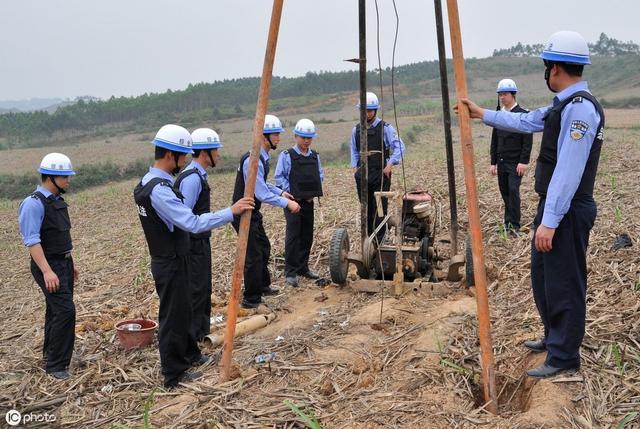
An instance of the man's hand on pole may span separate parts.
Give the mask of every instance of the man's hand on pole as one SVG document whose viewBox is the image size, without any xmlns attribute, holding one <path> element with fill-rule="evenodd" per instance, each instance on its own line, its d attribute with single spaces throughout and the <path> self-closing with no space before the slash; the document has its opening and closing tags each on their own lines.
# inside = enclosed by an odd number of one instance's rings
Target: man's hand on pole
<svg viewBox="0 0 640 429">
<path fill-rule="evenodd" d="M 484 109 L 480 107 L 470 100 L 466 98 L 459 99 L 459 102 L 464 104 L 468 107 L 471 119 L 482 119 L 484 115 Z M 452 108 L 456 114 L 459 114 L 458 103 Z"/>
</svg>

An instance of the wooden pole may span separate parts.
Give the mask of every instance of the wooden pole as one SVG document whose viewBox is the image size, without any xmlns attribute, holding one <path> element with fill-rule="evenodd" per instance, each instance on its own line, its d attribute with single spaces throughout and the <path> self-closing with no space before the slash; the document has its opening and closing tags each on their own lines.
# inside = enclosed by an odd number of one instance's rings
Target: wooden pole
<svg viewBox="0 0 640 429">
<path fill-rule="evenodd" d="M 262 75 L 253 127 L 253 144 L 249 160 L 250 165 L 246 182 L 244 197 L 254 197 L 260 150 L 263 140 L 263 132 L 264 118 L 266 114 L 278 36 L 283 5 L 283 0 L 274 0 L 273 5 Z M 241 215 L 236 248 L 236 256 L 228 305 L 226 330 L 222 356 L 220 364 L 220 382 L 229 381 L 230 375 L 233 347 L 233 340 L 235 332 L 241 283 L 243 279 L 249 224 L 251 216 L 251 211 L 246 211 Z"/>
<path fill-rule="evenodd" d="M 494 414 L 498 413 L 498 408 L 493 361 L 489 306 L 487 290 L 482 234 L 478 204 L 470 114 L 467 106 L 458 101 L 460 135 L 462 150 L 470 231 L 471 237 L 476 294 L 482 369 L 483 375 L 484 396 L 487 403 L 487 409 Z M 447 0 L 456 89 L 458 99 L 467 98 L 467 88 L 458 8 L 457 0 Z"/>
</svg>

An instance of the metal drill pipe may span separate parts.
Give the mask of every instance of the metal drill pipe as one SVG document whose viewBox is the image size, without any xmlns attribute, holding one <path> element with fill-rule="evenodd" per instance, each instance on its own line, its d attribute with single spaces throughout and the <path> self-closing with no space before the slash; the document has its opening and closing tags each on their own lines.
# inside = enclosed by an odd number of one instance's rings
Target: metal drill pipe
<svg viewBox="0 0 640 429">
<path fill-rule="evenodd" d="M 451 121 L 448 78 L 447 74 L 446 57 L 441 0 L 434 0 L 439 59 L 443 114 L 443 118 L 447 166 L 450 209 L 450 218 L 451 226 L 450 228 L 452 255 L 458 254 L 458 249 L 457 240 L 459 227 L 458 222 L 456 185 L 451 128 Z"/>
<path fill-rule="evenodd" d="M 359 73 L 360 95 L 360 171 L 361 184 L 360 189 L 361 229 L 361 250 L 364 257 L 364 244 L 368 236 L 367 231 L 368 217 L 367 213 L 368 201 L 368 153 L 367 130 L 367 124 L 366 93 L 367 89 L 366 76 L 366 0 L 359 0 Z"/>
</svg>

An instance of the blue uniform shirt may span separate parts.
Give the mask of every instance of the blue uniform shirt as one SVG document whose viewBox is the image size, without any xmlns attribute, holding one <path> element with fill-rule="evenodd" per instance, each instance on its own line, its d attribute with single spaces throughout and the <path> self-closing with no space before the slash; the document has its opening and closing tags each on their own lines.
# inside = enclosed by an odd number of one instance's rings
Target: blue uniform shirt
<svg viewBox="0 0 640 429">
<path fill-rule="evenodd" d="M 405 145 L 399 137 L 396 131 L 391 124 L 385 122 L 383 133 L 384 146 L 389 149 L 391 153 L 390 158 L 385 160 L 385 167 L 389 162 L 393 165 L 399 164 L 404 153 L 405 149 Z M 350 149 L 351 151 L 351 167 L 357 167 L 360 159 L 360 154 L 356 147 L 356 127 L 352 129 Z M 369 127 L 372 128 L 380 124 L 381 119 L 377 116 Z"/>
<path fill-rule="evenodd" d="M 192 174 L 181 180 L 179 188 L 184 197 L 184 204 L 189 208 L 193 209 L 202 189 L 202 185 L 200 180 L 197 175 Z M 208 175 L 206 171 L 199 163 L 192 159 L 191 163 L 183 170 L 187 171 L 191 169 L 196 169 L 205 182 L 207 181 Z"/>
<path fill-rule="evenodd" d="M 287 207 L 289 200 L 281 196 L 284 191 L 264 180 L 264 168 L 262 162 L 258 162 L 258 171 L 255 186 L 255 197 L 262 202 L 265 203 L 282 208 Z M 247 180 L 249 167 L 249 158 L 247 158 L 243 165 L 243 176 L 246 184 Z M 260 150 L 260 157 L 267 163 L 269 163 L 270 157 L 269 153 L 262 147 Z"/>
<path fill-rule="evenodd" d="M 288 192 L 290 191 L 289 178 L 291 167 L 291 157 L 287 150 L 280 153 L 277 164 L 275 174 L 276 185 L 281 189 Z M 318 156 L 318 168 L 321 182 L 324 182 L 324 172 L 321 163 L 319 153 Z M 303 154 L 297 144 L 291 148 L 297 153 L 306 157 L 310 155 L 310 148 L 305 155 Z"/>
<path fill-rule="evenodd" d="M 198 216 L 193 214 L 192 210 L 185 205 L 175 194 L 169 187 L 156 185 L 153 189 L 151 195 L 151 203 L 160 218 L 166 225 L 170 231 L 174 231 L 174 225 L 185 231 L 197 234 L 206 231 L 223 226 L 233 220 L 233 215 L 230 208 L 226 208 L 213 213 L 206 213 Z M 149 171 L 142 179 L 143 186 L 152 179 L 157 177 L 169 180 L 173 184 L 173 176 L 160 169 L 151 167 Z"/>
<path fill-rule="evenodd" d="M 542 223 L 546 227 L 557 228 L 563 217 L 567 212 L 574 195 L 580 183 L 601 118 L 595 107 L 590 101 L 583 98 L 583 102 L 568 104 L 561 113 L 561 129 L 557 147 L 557 163 L 547 191 Z M 548 110 L 578 91 L 589 91 L 587 81 L 580 81 L 559 92 L 554 99 L 554 104 L 526 113 L 514 113 L 498 111 L 485 110 L 483 120 L 485 124 L 509 131 L 526 133 L 539 132 L 543 130 L 544 124 L 543 118 Z M 570 136 L 571 124 L 575 121 L 582 121 L 589 126 L 583 136 L 577 141 Z"/>
<path fill-rule="evenodd" d="M 43 223 L 45 210 L 43 204 L 39 198 L 34 198 L 28 195 L 19 206 L 18 216 L 20 233 L 24 244 L 28 247 L 41 243 L 40 231 Z M 42 192 L 45 198 L 49 198 L 52 193 L 41 185 L 37 185 L 36 191 Z M 59 199 L 60 195 L 54 198 Z"/>
</svg>

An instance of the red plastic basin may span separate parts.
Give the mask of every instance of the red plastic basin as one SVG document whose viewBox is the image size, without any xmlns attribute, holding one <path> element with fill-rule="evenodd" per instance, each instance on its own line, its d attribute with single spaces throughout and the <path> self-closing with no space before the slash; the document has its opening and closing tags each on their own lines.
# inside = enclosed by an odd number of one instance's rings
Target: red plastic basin
<svg viewBox="0 0 640 429">
<path fill-rule="evenodd" d="M 116 322 L 115 327 L 118 338 L 122 347 L 126 350 L 141 348 L 149 345 L 153 342 L 154 334 L 158 326 L 158 325 L 154 320 L 148 319 L 129 319 Z M 129 330 L 123 329 L 123 326 L 129 324 L 138 324 L 142 327 L 137 330 Z"/>
</svg>

